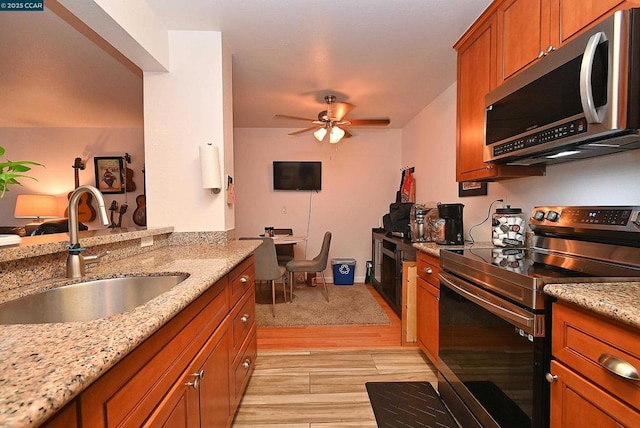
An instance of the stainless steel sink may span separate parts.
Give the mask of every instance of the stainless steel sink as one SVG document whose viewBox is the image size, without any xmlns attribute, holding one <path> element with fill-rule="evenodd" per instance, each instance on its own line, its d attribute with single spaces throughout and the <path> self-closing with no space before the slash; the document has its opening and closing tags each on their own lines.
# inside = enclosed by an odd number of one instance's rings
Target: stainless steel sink
<svg viewBox="0 0 640 428">
<path fill-rule="evenodd" d="M 0 324 L 25 324 L 56 323 L 78 321 L 88 321 L 126 312 L 149 301 L 172 288 L 186 279 L 190 275 L 184 274 L 177 275 L 131 276 L 88 281 L 60 287 L 23 297 L 15 300 L 0 304 Z"/>
</svg>

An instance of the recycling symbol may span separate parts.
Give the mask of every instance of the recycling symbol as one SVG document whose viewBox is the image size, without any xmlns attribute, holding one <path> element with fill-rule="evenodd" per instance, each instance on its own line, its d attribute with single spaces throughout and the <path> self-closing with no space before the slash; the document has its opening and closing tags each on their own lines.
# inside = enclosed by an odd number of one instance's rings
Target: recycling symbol
<svg viewBox="0 0 640 428">
<path fill-rule="evenodd" d="M 349 266 L 346 264 L 342 264 L 339 268 L 339 272 L 343 275 L 345 275 L 349 274 L 350 270 Z"/>
</svg>

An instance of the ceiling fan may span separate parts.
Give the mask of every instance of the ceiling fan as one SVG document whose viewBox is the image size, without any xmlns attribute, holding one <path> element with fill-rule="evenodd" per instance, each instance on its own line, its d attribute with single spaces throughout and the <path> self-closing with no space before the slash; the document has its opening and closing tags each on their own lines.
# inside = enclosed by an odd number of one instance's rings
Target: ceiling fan
<svg viewBox="0 0 640 428">
<path fill-rule="evenodd" d="M 290 115 L 276 114 L 274 117 L 308 121 L 314 125 L 288 134 L 289 135 L 295 135 L 314 130 L 313 135 L 319 141 L 323 141 L 326 136 L 329 135 L 329 143 L 336 144 L 344 138 L 348 138 L 353 135 L 344 128 L 348 126 L 386 126 L 390 124 L 390 119 L 361 119 L 345 120 L 345 116 L 357 106 L 344 102 L 336 102 L 336 95 L 326 95 L 324 98 L 327 104 L 327 108 L 319 113 L 317 119 L 312 119 Z"/>
</svg>

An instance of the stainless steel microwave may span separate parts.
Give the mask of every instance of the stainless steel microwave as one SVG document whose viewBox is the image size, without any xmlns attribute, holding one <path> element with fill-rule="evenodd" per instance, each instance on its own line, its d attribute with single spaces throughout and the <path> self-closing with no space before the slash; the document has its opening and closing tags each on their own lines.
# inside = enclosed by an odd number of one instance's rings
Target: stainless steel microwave
<svg viewBox="0 0 640 428">
<path fill-rule="evenodd" d="M 580 36 L 551 53 L 486 95 L 485 134 L 484 161 L 520 165 L 551 164 L 640 148 L 640 8 L 618 12 Z"/>
</svg>

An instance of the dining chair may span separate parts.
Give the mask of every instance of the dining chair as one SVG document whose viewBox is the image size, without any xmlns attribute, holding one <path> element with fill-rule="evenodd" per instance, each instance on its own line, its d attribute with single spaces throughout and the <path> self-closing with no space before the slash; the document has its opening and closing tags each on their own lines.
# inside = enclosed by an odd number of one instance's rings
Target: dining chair
<svg viewBox="0 0 640 428">
<path fill-rule="evenodd" d="M 310 260 L 295 260 L 290 261 L 285 265 L 289 275 L 290 296 L 293 300 L 293 294 L 294 272 L 300 272 L 308 273 L 311 272 L 320 273 L 322 278 L 326 300 L 329 301 L 328 290 L 324 273 L 328 262 L 328 257 L 332 235 L 330 231 L 325 233 L 320 253 L 317 256 Z"/>
<path fill-rule="evenodd" d="M 286 273 L 286 269 L 278 265 L 275 245 L 273 239 L 269 238 L 249 237 L 241 237 L 240 240 L 261 240 L 262 244 L 254 251 L 255 263 L 255 278 L 256 282 L 265 281 L 271 283 L 272 303 L 272 311 L 274 318 L 276 314 L 275 310 L 276 300 L 276 286 L 275 281 L 282 278 L 284 298 L 285 302 L 287 301 L 286 282 L 285 284 Z"/>
<path fill-rule="evenodd" d="M 294 259 L 294 244 L 277 244 L 276 247 L 276 252 L 279 266 L 280 265 L 285 267 L 286 263 Z M 274 228 L 274 235 L 293 235 L 293 228 Z"/>
</svg>

